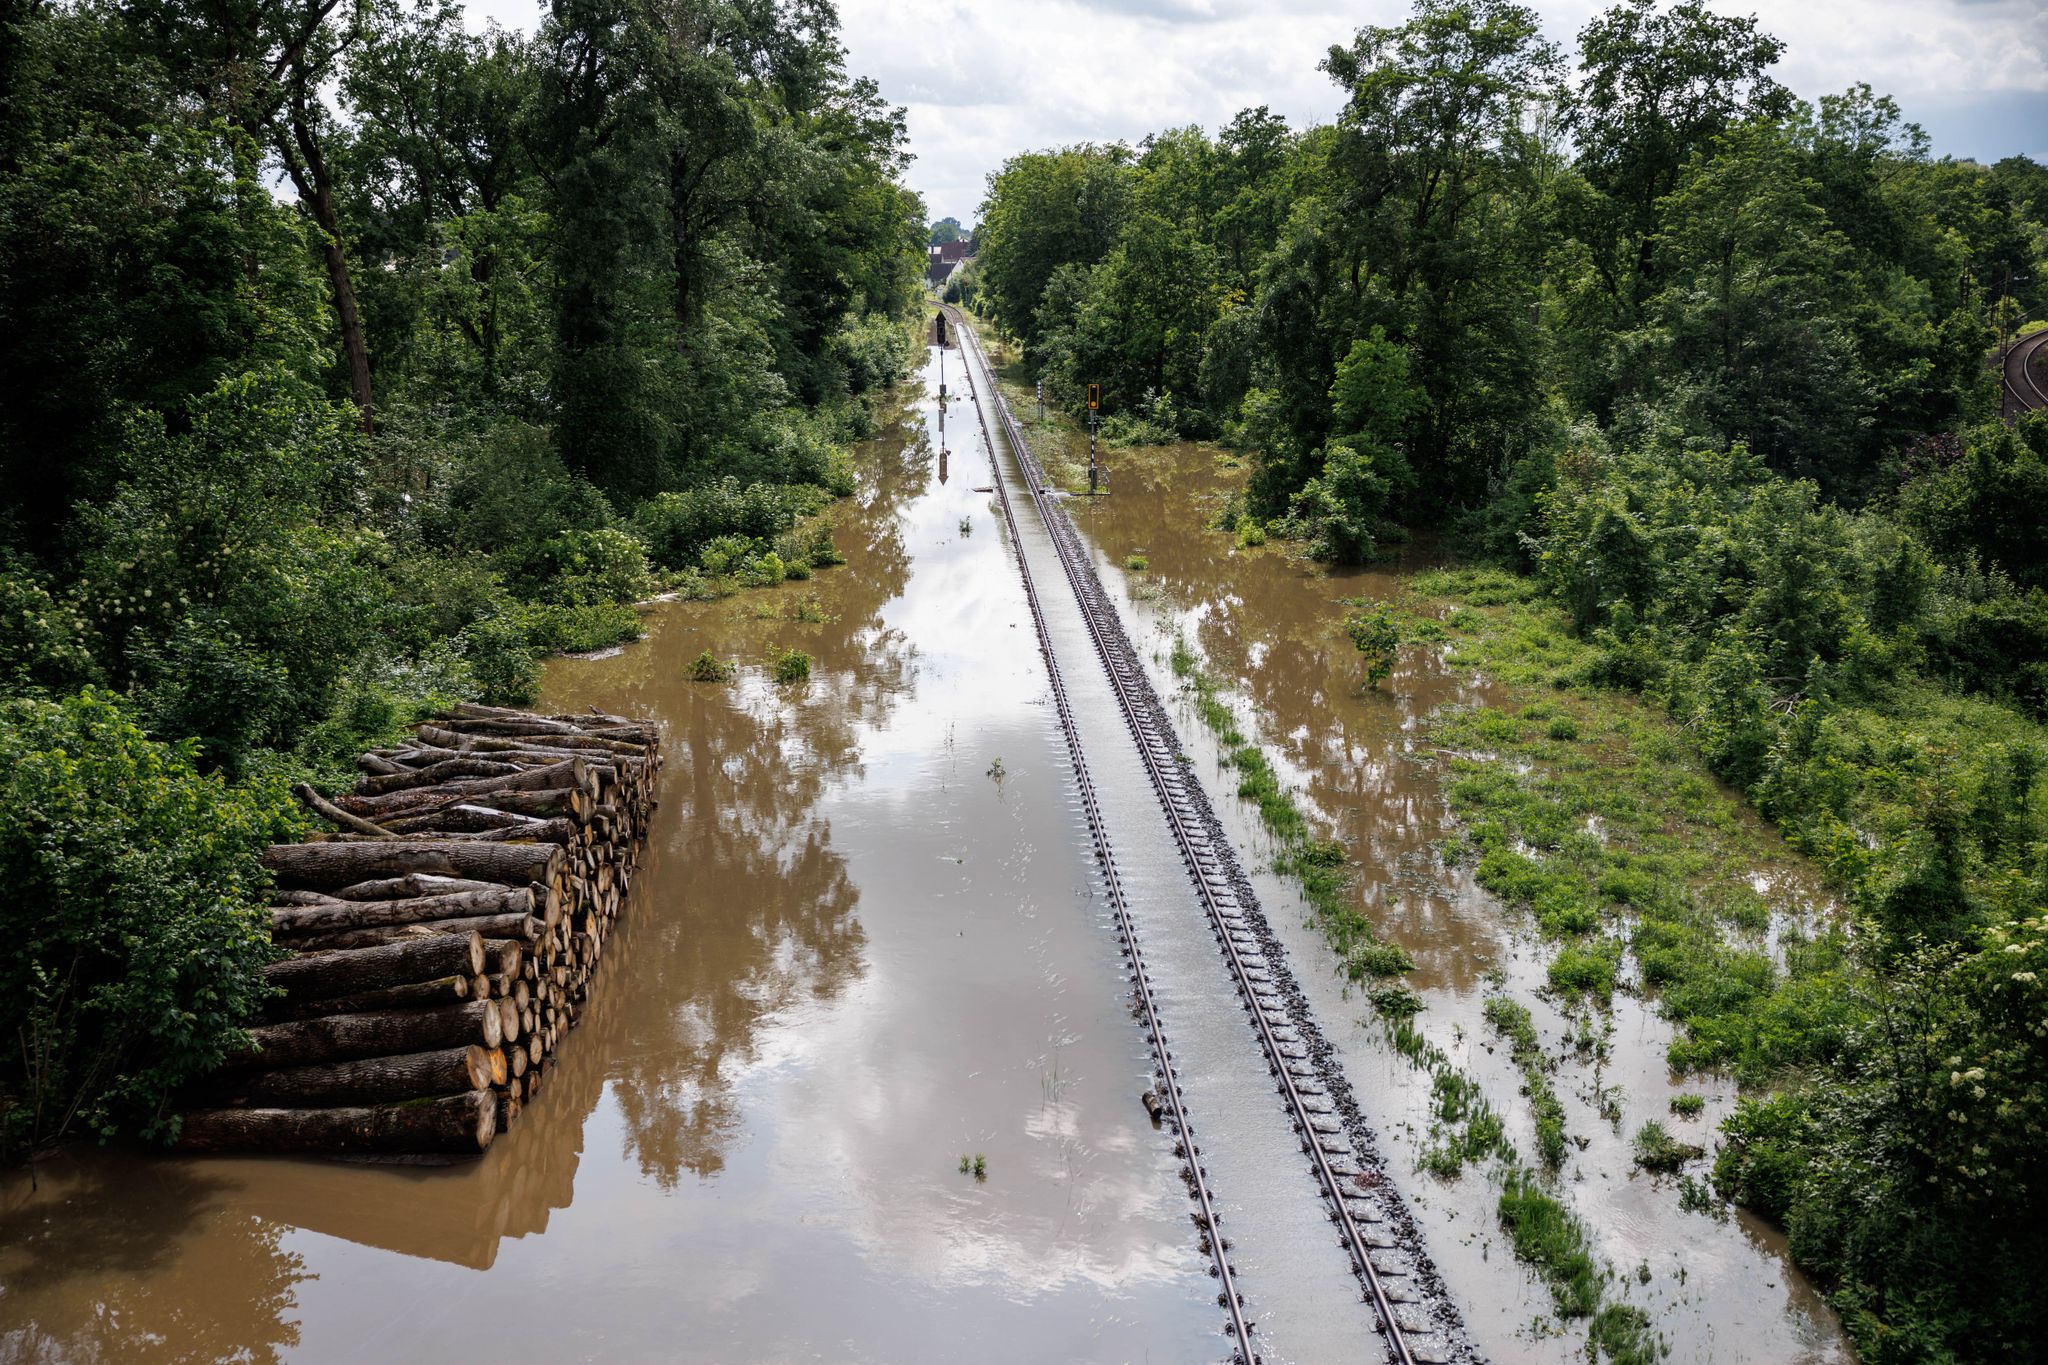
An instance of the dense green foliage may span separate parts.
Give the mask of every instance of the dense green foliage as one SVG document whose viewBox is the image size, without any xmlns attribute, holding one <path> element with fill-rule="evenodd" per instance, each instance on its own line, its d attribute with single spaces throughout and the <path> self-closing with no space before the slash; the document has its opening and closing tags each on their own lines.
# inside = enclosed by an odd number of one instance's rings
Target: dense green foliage
<svg viewBox="0 0 2048 1365">
<path fill-rule="evenodd" d="M 10 928 L 51 918 L 50 984 L 8 991 L 0 1025 L 73 1032 L 80 1055 L 30 1079 L 44 1117 L 7 1123 L 10 1144 L 147 1118 L 165 1087 L 218 1050 L 251 1005 L 248 949 L 222 946 L 227 909 L 259 894 L 254 869 L 227 874 L 227 841 L 254 829 L 278 775 L 345 774 L 359 749 L 435 704 L 531 699 L 540 653 L 601 648 L 640 634 L 634 604 L 666 588 L 706 596 L 835 564 L 827 505 L 851 489 L 841 442 L 871 429 L 873 396 L 903 373 L 927 232 L 917 198 L 901 187 L 903 118 L 846 67 L 829 4 L 735 5 L 706 0 L 560 0 L 532 36 L 469 33 L 457 5 L 376 0 L 259 0 L 240 6 L 3 0 L 0 35 L 0 695 L 56 706 L 90 686 L 94 761 L 160 772 L 109 807 L 107 832 L 165 844 L 155 895 L 148 860 L 110 865 L 104 877 L 24 877 Z M 187 1011 L 182 1023 L 138 1021 L 147 1044 L 85 1020 L 103 986 Z M 28 841 L 36 803 L 18 798 L 0 819 L 0 841 Z M 52 746 L 43 709 L 13 712 L 25 744 Z M 208 820 L 200 791 L 221 813 L 180 852 L 172 820 Z M 0 1074 L 0 1106 L 30 1104 L 18 1066 Z M 71 944 L 91 947 L 72 986 Z M 168 917 L 130 933 L 123 915 Z"/>
<path fill-rule="evenodd" d="M 1088 381 L 1104 385 L 1105 407 L 1193 437 L 1221 436 L 1257 455 L 1251 512 L 1266 521 L 1287 518 L 1330 559 L 1369 557 L 1377 530 L 1481 503 L 1582 415 L 1627 436 L 1672 429 L 1689 438 L 1743 443 L 1776 472 L 1815 479 L 1824 496 L 1858 505 L 1887 495 L 1905 472 L 1943 457 L 1927 440 L 1989 407 L 1981 360 L 1998 318 L 2043 300 L 2048 171 L 2020 157 L 1988 167 L 1936 157 L 1892 101 L 1864 87 L 1803 104 L 1769 77 L 1781 46 L 1748 19 L 1630 0 L 1587 25 L 1573 72 L 1526 9 L 1503 0 L 1424 0 L 1406 25 L 1364 29 L 1324 63 L 1347 100 L 1335 125 L 1294 131 L 1264 108 L 1243 112 L 1213 139 L 1191 127 L 1160 132 L 1137 147 L 1086 145 L 1016 156 L 990 178 L 978 269 L 982 307 L 1027 344 L 1053 395 L 1071 405 Z M 2024 300 L 2002 298 L 2008 279 L 2026 280 Z"/>
<path fill-rule="evenodd" d="M 2022 157 L 1989 166 L 1938 156 L 1892 100 L 1864 86 L 1804 102 L 1772 76 L 1783 47 L 1754 21 L 1689 1 L 1624 0 L 1587 23 L 1572 54 L 1545 41 L 1532 11 L 1506 0 L 1419 0 L 1408 23 L 1362 29 L 1323 63 L 1346 101 L 1334 125 L 1297 130 L 1258 108 L 1218 132 L 1167 129 L 1136 147 L 1087 145 L 1014 157 L 990 180 L 973 302 L 1023 342 L 1050 395 L 1072 408 L 1087 383 L 1102 383 L 1111 439 L 1217 438 L 1251 455 L 1255 474 L 1218 520 L 1247 547 L 1272 532 L 1322 560 L 1361 562 L 1413 526 L 1461 525 L 1469 548 L 1512 572 L 1444 579 L 1455 657 L 1589 697 L 1638 693 L 1677 727 L 1543 703 L 1441 719 L 1440 737 L 1499 760 L 1454 760 L 1451 787 L 1482 882 L 1532 914 L 1557 997 L 1599 1010 L 1618 989 L 1646 989 L 1680 1026 L 1675 1068 L 1729 1068 L 1754 1096 L 1729 1123 L 1719 1185 L 1789 1226 L 1796 1256 L 1827 1283 L 1868 1360 L 2008 1359 L 2040 1353 L 2026 1286 L 2048 1268 L 2048 1249 L 2027 1217 L 2040 1193 L 2033 1106 L 2048 1084 L 2030 957 L 2048 883 L 2048 419 L 2002 424 L 1989 352 L 2000 331 L 2048 301 L 2048 170 Z M 1706 860 L 1731 837 L 1704 773 L 1665 783 L 1677 762 L 1728 780 L 1818 862 L 1842 901 L 1845 923 L 1767 945 L 1752 942 L 1769 914 Z M 1517 1249 L 1556 1270 L 1573 1249 L 1525 1181 L 1502 1202 Z M 1388 651 L 1383 614 L 1350 620 L 1370 676 Z M 1669 1165 L 1686 1144 L 1649 1132 L 1644 1161 Z"/>
<path fill-rule="evenodd" d="M 8 818 L 0 826 L 0 862 L 11 889 L 10 950 L 0 971 L 11 1045 L 0 1052 L 0 1152 L 18 1151 L 70 1130 L 156 1132 L 164 1122 L 163 1099 L 181 1082 L 202 1073 L 244 1037 L 242 1024 L 262 995 L 256 968 L 272 956 L 266 914 L 259 906 L 261 847 L 291 835 L 297 817 L 283 783 L 271 779 L 237 784 L 195 770 L 195 745 L 168 746 L 148 739 L 116 698 L 91 690 L 61 703 L 18 700 L 0 703 L 0 760 Z"/>
</svg>

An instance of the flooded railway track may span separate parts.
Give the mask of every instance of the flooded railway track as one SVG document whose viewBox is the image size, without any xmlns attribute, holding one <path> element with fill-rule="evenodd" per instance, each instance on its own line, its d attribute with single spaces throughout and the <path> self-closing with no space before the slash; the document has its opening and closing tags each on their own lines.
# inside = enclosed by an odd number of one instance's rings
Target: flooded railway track
<svg viewBox="0 0 2048 1365">
<path fill-rule="evenodd" d="M 995 492 L 1012 541 L 1092 842 L 1133 977 L 1136 1009 L 1150 1036 L 1164 1107 L 1172 1116 L 1206 1252 L 1211 1256 L 1239 1359 L 1256 1362 L 1252 1323 L 1247 1319 L 1167 1043 L 1038 592 L 1026 557 L 990 423 L 990 409 L 1018 463 L 1128 728 L 1328 1212 L 1392 1362 L 1414 1365 L 1475 1358 L 1403 1205 L 1380 1171 L 1371 1139 L 1334 1054 L 1317 1029 L 1263 918 L 1247 880 L 1198 783 L 1187 773 L 1179 744 L 1070 519 L 1048 493 L 1045 476 L 1001 394 L 978 340 L 954 309 L 947 309 L 964 357 L 969 389 L 988 446 Z"/>
</svg>

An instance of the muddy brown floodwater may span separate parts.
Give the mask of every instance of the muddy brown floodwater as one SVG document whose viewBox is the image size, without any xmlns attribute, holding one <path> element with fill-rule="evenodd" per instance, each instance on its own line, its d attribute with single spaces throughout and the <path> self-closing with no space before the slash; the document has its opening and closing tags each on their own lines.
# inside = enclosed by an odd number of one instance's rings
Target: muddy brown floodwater
<svg viewBox="0 0 2048 1365">
<path fill-rule="evenodd" d="M 1427 556 L 1370 571 L 1332 573 L 1290 558 L 1276 545 L 1246 553 L 1204 524 L 1242 474 L 1220 468 L 1216 451 L 1187 445 L 1107 452 L 1111 496 L 1068 503 L 1163 697 L 1174 697 L 1180 732 L 1249 866 L 1258 891 L 1375 1127 L 1477 1344 L 1497 1362 L 1584 1360 L 1584 1329 L 1557 1325 L 1548 1292 L 1513 1256 L 1493 1217 L 1497 1190 L 1482 1171 L 1444 1182 L 1417 1166 L 1430 1126 L 1430 1080 L 1389 1047 L 1366 1002 L 1349 994 L 1295 887 L 1270 873 L 1273 846 L 1249 803 L 1228 796 L 1237 783 L 1168 664 L 1174 639 L 1183 639 L 1223 684 L 1243 730 L 1263 743 L 1281 776 L 1323 828 L 1348 844 L 1359 904 L 1385 937 L 1409 949 L 1418 966 L 1409 979 L 1427 1005 L 1418 1023 L 1483 1089 L 1523 1151 L 1534 1150 L 1534 1126 L 1506 1047 L 1496 1048 L 1481 1012 L 1492 972 L 1531 1010 L 1553 1056 L 1569 1021 L 1541 991 L 1545 959 L 1528 928 L 1460 870 L 1443 868 L 1433 846 L 1456 828 L 1418 731 L 1438 706 L 1498 700 L 1485 679 L 1448 669 L 1437 652 L 1412 650 L 1381 692 L 1362 689 L 1355 653 L 1341 633 L 1342 597 L 1390 597 Z M 1573 1132 L 1590 1142 L 1566 1167 L 1563 1196 L 1589 1226 L 1624 1298 L 1649 1312 L 1675 1361 L 1820 1364 L 1850 1359 L 1830 1310 L 1787 1259 L 1781 1237 L 1753 1219 L 1684 1212 L 1671 1182 L 1632 1171 L 1626 1134 L 1666 1112 L 1677 1085 L 1664 1060 L 1673 1029 L 1640 999 L 1616 996 L 1610 1058 L 1599 1073 L 1568 1058 L 1555 1079 Z M 1683 1088 L 1706 1094 L 1709 1108 L 1692 1136 L 1709 1133 L 1734 1100 L 1732 1084 L 1695 1076 Z M 1619 1124 L 1597 1113 L 1599 1086 L 1622 1106 Z M 1797 878 L 1790 865 L 1759 870 L 1760 875 Z M 1142 552 L 1145 571 L 1126 572 L 1125 558 Z"/>
<path fill-rule="evenodd" d="M 953 414 L 950 455 L 941 455 L 936 351 L 897 424 L 860 450 L 860 493 L 836 513 L 845 568 L 721 602 L 661 605 L 645 639 L 606 659 L 556 661 L 545 680 L 550 704 L 659 716 L 670 751 L 647 861 L 586 1021 L 566 1043 L 547 1089 L 481 1162 L 440 1170 L 72 1150 L 0 1185 L 0 1358 L 34 1361 L 1204 1361 L 1222 1355 L 1221 1323 L 1170 1148 L 1136 1102 L 1150 1072 L 1078 822 L 1021 591 L 985 494 L 990 466 L 970 423 Z M 793 646 L 814 656 L 809 682 L 780 688 L 765 676 L 769 653 Z M 742 664 L 733 684 L 690 683 L 684 665 L 705 648 Z M 986 1178 L 957 1169 L 979 1154 Z"/>
</svg>

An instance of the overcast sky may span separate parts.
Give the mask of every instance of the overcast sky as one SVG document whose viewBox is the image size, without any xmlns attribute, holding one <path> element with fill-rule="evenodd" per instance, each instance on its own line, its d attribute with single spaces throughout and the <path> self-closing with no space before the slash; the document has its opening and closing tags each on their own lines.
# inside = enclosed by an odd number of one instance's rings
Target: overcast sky
<svg viewBox="0 0 2048 1365">
<path fill-rule="evenodd" d="M 1136 142 L 1156 129 L 1195 122 L 1212 133 L 1240 109 L 1265 103 L 1298 126 L 1335 117 L 1337 90 L 1317 68 L 1323 53 L 1365 24 L 1396 24 L 1409 9 L 1407 0 L 1109 0 L 1059 0 L 1030 4 L 919 0 L 839 0 L 851 70 L 876 78 L 886 98 L 907 108 L 914 162 L 908 177 L 935 219 L 950 215 L 972 224 L 988 173 L 1014 152 L 1084 140 Z M 1861 80 L 1898 99 L 1908 117 L 1928 128 L 1936 153 L 1990 160 L 2017 152 L 2048 161 L 2048 23 L 2041 0 L 1755 0 L 1713 8 L 1760 15 L 1766 28 L 1788 43 L 1778 77 L 1808 100 Z M 1585 19 L 1607 5 L 1599 0 L 1532 0 L 1551 37 L 1568 51 Z M 529 29 L 541 7 L 533 0 L 469 0 L 472 16 Z"/>
</svg>

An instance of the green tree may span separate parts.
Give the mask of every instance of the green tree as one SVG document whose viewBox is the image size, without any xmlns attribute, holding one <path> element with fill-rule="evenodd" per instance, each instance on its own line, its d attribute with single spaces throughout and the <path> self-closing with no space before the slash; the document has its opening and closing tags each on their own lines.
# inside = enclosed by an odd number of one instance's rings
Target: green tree
<svg viewBox="0 0 2048 1365">
<path fill-rule="evenodd" d="M 1085 144 L 1052 152 L 1026 153 L 1010 158 L 989 179 L 978 243 L 981 288 L 1002 324 L 1031 343 L 1042 337 L 1038 315 L 1050 279 L 1061 266 L 1093 266 L 1113 249 L 1124 222 L 1131 195 L 1128 149 L 1120 145 L 1101 147 Z"/>
<path fill-rule="evenodd" d="M 1684 0 L 1660 11 L 1657 0 L 1628 0 L 1596 16 L 1579 34 L 1582 81 L 1562 91 L 1561 122 L 1578 147 L 1578 168 L 1599 199 L 1584 223 L 1604 285 L 1623 303 L 1629 317 L 1662 281 L 1658 262 L 1659 202 L 1676 190 L 1687 164 L 1729 128 L 1753 118 L 1775 119 L 1790 112 L 1791 96 L 1767 74 L 1783 53 L 1783 43 L 1760 30 L 1756 18 L 1718 15 L 1701 0 Z"/>
<path fill-rule="evenodd" d="M 0 831 L 0 864 L 19 893 L 7 921 L 14 948 L 0 968 L 0 1017 L 15 1045 L 0 1052 L 0 1150 L 11 1156 L 70 1135 L 164 1134 L 176 1087 L 208 1073 L 242 1042 L 267 990 L 257 969 L 274 954 L 259 898 L 266 881 L 259 859 L 264 845 L 293 837 L 299 822 L 282 782 L 235 787 L 194 770 L 190 748 L 150 741 L 112 698 L 89 691 L 64 702 L 0 702 L 0 765 L 7 791 Z"/>
<path fill-rule="evenodd" d="M 1553 85 L 1559 59 L 1530 10 L 1504 0 L 1421 0 L 1408 24 L 1361 29 L 1349 48 L 1333 48 L 1324 65 L 1348 96 L 1331 156 L 1338 187 L 1333 216 L 1346 317 L 1325 352 L 1333 361 L 1375 322 L 1409 348 L 1424 396 L 1409 432 L 1409 456 L 1431 498 L 1447 502 L 1478 491 L 1488 459 L 1513 437 L 1533 402 L 1533 331 L 1527 318 L 1535 284 L 1527 232 L 1517 205 L 1527 201 L 1538 149 L 1525 124 L 1531 106 Z M 1321 394 L 1333 375 L 1318 364 Z"/>
</svg>

